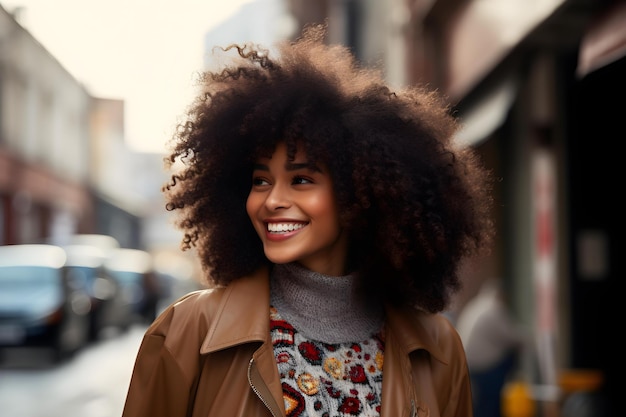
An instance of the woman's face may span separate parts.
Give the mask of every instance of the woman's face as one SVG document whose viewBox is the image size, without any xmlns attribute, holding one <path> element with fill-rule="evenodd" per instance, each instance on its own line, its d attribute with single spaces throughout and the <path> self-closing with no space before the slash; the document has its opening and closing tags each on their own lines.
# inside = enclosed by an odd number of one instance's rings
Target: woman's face
<svg viewBox="0 0 626 417">
<path fill-rule="evenodd" d="M 308 167 L 306 154 L 299 149 L 293 161 L 288 161 L 285 143 L 279 143 L 271 158 L 261 157 L 256 161 L 252 177 L 252 185 L 247 201 L 246 208 L 253 225 L 263 243 L 265 255 L 273 263 L 281 264 L 296 261 L 309 270 L 325 274 L 337 276 L 345 274 L 345 265 L 347 250 L 347 239 L 340 226 L 337 205 L 335 199 L 332 180 L 324 166 L 314 170 Z"/>
</svg>

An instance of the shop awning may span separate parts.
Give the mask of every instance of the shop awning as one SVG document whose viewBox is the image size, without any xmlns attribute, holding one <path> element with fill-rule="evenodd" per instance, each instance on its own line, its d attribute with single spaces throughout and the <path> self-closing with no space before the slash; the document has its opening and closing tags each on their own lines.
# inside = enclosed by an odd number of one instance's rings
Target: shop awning
<svg viewBox="0 0 626 417">
<path fill-rule="evenodd" d="M 577 71 L 577 75 L 581 78 L 593 71 L 620 59 L 626 55 L 626 1 L 618 1 L 600 15 L 591 24 L 584 34 L 581 41 Z"/>
<path fill-rule="evenodd" d="M 462 127 L 455 137 L 455 142 L 462 146 L 475 146 L 484 140 L 504 123 L 510 108 L 516 96 L 518 88 L 517 78 L 511 77 L 505 79 L 494 88 L 488 92 L 465 112 L 461 113 L 459 117 Z"/>
</svg>

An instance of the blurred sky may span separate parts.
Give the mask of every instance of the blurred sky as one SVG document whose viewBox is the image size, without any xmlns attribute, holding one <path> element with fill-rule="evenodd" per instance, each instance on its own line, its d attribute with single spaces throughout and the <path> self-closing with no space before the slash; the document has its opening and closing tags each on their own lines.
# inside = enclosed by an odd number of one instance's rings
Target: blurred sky
<svg viewBox="0 0 626 417">
<path fill-rule="evenodd" d="M 171 136 L 177 119 L 191 101 L 194 92 L 193 73 L 203 68 L 203 34 L 236 12 L 247 0 L 0 0 L 0 5 L 10 12 L 19 7 L 18 21 L 80 82 L 84 85 L 92 96 L 125 100 L 125 133 L 129 146 L 134 150 L 150 152 L 162 152 L 166 141 Z"/>
</svg>

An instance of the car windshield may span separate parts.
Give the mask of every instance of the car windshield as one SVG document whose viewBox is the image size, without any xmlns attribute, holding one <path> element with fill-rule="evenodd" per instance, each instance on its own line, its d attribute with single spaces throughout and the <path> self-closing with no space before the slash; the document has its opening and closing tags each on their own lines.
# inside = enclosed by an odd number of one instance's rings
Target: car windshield
<svg viewBox="0 0 626 417">
<path fill-rule="evenodd" d="M 38 266 L 2 266 L 0 269 L 0 288 L 5 288 L 54 286 L 58 286 L 61 282 L 59 278 L 60 271 L 57 269 Z"/>
<path fill-rule="evenodd" d="M 140 284 L 142 281 L 142 274 L 137 272 L 127 271 L 111 271 L 111 275 L 115 277 L 120 283 L 125 284 Z"/>
</svg>

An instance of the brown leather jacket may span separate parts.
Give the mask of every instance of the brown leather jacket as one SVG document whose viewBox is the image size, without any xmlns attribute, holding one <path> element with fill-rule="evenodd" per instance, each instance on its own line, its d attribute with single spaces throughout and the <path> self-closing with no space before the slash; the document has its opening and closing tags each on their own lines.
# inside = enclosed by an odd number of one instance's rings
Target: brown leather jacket
<svg viewBox="0 0 626 417">
<path fill-rule="evenodd" d="M 166 309 L 146 332 L 137 357 L 122 417 L 239 417 L 276 417 L 285 416 L 282 390 L 269 334 L 269 276 L 266 269 L 238 280 L 225 288 L 199 291 L 186 295 Z M 387 305 L 385 352 L 381 417 L 472 417 L 470 384 L 465 356 L 458 333 L 445 317 L 417 311 L 402 311 Z"/>
</svg>

